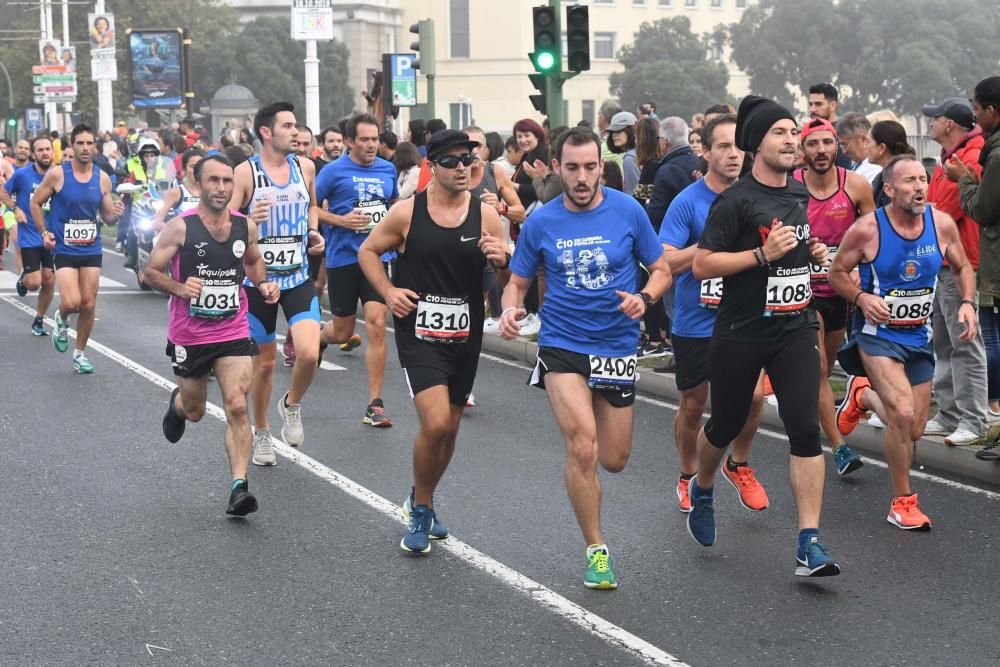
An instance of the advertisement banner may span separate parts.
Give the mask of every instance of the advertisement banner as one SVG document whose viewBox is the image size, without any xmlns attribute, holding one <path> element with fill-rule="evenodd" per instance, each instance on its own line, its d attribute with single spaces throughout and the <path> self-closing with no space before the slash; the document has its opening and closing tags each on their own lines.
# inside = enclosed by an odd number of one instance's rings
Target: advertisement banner
<svg viewBox="0 0 1000 667">
<path fill-rule="evenodd" d="M 138 109 L 161 108 L 180 108 L 183 104 L 183 83 L 182 38 L 180 29 L 173 30 L 137 30 L 128 32 L 129 56 L 132 96 L 132 106 Z"/>
<path fill-rule="evenodd" d="M 88 14 L 88 28 L 91 58 L 91 79 L 95 81 L 106 80 L 117 81 L 117 69 L 115 35 L 115 19 L 113 14 L 103 13 L 101 14 Z"/>
<path fill-rule="evenodd" d="M 291 27 L 291 34 L 293 40 L 307 40 L 328 41 L 334 39 L 332 0 L 292 0 Z"/>
<path fill-rule="evenodd" d="M 41 64 L 32 67 L 32 80 L 35 103 L 75 103 L 77 92 L 76 63 L 76 49 L 73 45 L 63 46 L 58 40 L 39 40 L 39 60 Z"/>
</svg>

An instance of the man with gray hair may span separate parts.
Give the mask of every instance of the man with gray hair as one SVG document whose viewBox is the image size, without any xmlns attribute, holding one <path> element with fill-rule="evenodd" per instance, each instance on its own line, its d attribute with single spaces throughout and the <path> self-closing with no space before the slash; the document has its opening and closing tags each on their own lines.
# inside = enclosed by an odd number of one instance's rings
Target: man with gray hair
<svg viewBox="0 0 1000 667">
<path fill-rule="evenodd" d="M 867 158 L 868 136 L 872 124 L 862 112 L 852 112 L 843 116 L 836 125 L 838 138 L 843 152 L 850 158 L 854 165 L 853 170 L 866 178 L 870 185 L 881 171 L 881 167 L 870 162 Z"/>
<path fill-rule="evenodd" d="M 693 174 L 698 168 L 698 160 L 689 144 L 688 137 L 688 126 L 682 118 L 673 116 L 661 120 L 659 133 L 663 155 L 658 164 L 654 181 L 653 194 L 647 205 L 646 211 L 654 228 L 658 233 L 667 208 L 677 195 L 695 180 Z"/>
<path fill-rule="evenodd" d="M 623 154 L 619 153 L 613 153 L 608 146 L 609 128 L 612 118 L 617 114 L 623 111 L 621 105 L 615 99 L 607 99 L 601 106 L 598 111 L 597 120 L 597 127 L 601 140 L 601 159 L 605 162 L 614 162 L 619 168 L 623 168 Z"/>
</svg>

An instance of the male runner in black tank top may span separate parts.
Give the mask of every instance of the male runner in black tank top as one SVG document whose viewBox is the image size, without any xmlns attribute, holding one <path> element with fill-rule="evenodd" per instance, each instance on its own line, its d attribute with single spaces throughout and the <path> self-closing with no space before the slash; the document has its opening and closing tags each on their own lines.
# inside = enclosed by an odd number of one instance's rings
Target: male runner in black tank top
<svg viewBox="0 0 1000 667">
<path fill-rule="evenodd" d="M 397 348 L 422 426 L 414 444 L 414 485 L 402 508 L 410 522 L 400 546 L 409 553 L 429 553 L 431 539 L 446 539 L 448 531 L 435 515 L 432 495 L 453 454 L 460 420 L 473 386 L 481 346 L 484 308 L 481 290 L 483 269 L 487 261 L 497 268 L 506 268 L 509 260 L 497 210 L 468 193 L 468 176 L 475 144 L 463 131 L 443 130 L 433 135 L 428 145 L 428 158 L 432 166 L 433 180 L 428 190 L 391 208 L 386 218 L 374 229 L 358 253 L 358 261 L 368 281 L 383 298 L 394 316 Z M 380 257 L 392 248 L 399 251 L 394 285 L 385 274 Z"/>
</svg>

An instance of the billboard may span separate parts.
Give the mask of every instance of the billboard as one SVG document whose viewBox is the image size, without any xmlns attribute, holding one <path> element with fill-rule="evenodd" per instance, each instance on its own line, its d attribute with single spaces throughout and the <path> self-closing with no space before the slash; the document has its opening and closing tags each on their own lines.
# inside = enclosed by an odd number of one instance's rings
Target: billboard
<svg viewBox="0 0 1000 667">
<path fill-rule="evenodd" d="M 88 29 L 91 57 L 91 79 L 95 81 L 104 80 L 117 81 L 117 71 L 115 37 L 115 19 L 113 14 L 107 13 L 88 14 Z"/>
<path fill-rule="evenodd" d="M 132 99 L 132 106 L 137 109 L 164 108 L 180 108 L 183 104 L 183 90 L 182 33 L 180 29 L 167 30 L 128 30 L 128 42 Z"/>
</svg>

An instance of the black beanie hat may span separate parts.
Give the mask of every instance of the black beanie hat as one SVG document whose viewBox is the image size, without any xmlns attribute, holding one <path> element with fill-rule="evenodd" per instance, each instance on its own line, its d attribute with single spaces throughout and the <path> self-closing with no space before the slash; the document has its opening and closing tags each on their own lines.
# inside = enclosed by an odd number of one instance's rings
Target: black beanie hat
<svg viewBox="0 0 1000 667">
<path fill-rule="evenodd" d="M 736 141 L 738 148 L 744 151 L 756 152 L 765 135 L 776 122 L 785 118 L 795 121 L 794 116 L 785 108 L 779 104 L 769 99 L 753 95 L 749 95 L 741 101 L 737 115 L 736 132 Z"/>
</svg>

